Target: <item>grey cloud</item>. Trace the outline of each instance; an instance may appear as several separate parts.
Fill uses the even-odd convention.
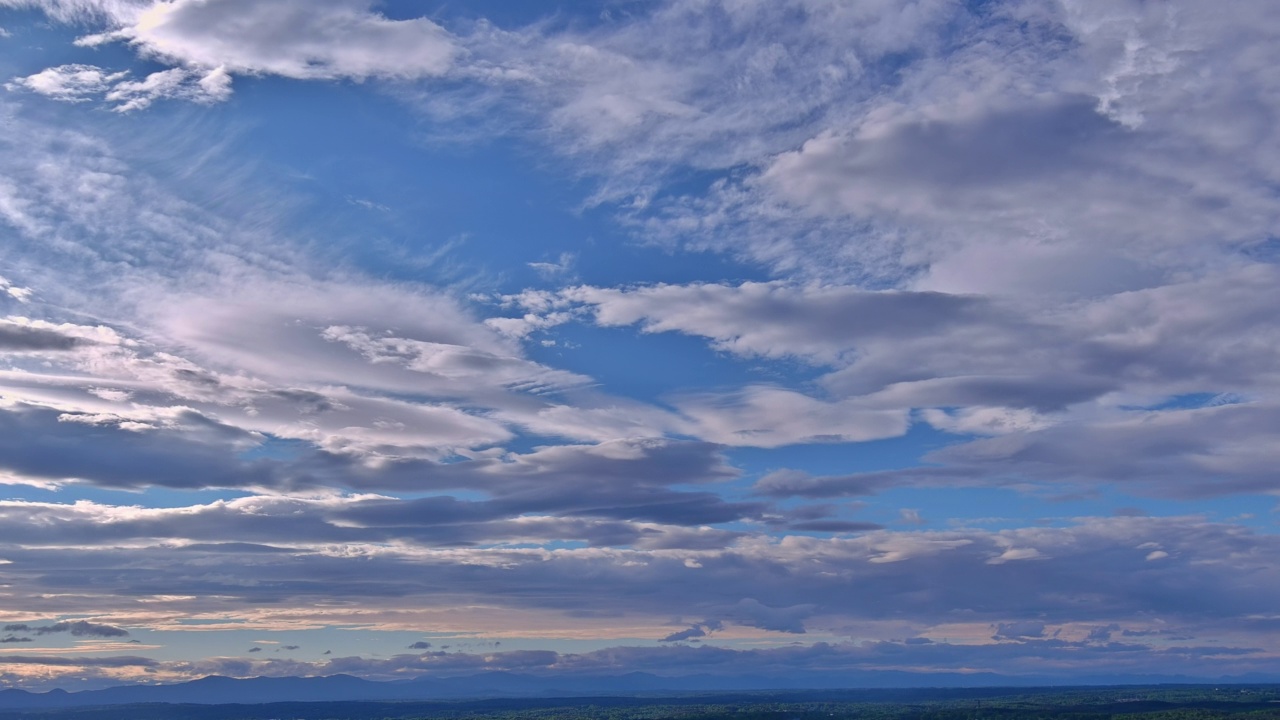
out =
[[[61,422],[64,413],[42,408],[19,408],[0,411],[0,434],[4,468],[21,475],[56,480],[79,478],[109,487],[133,488],[154,485],[174,487],[273,485],[271,463],[238,461],[227,451],[231,448],[199,442],[197,433],[159,432],[137,432],[93,424]],[[240,432],[220,427],[242,437]]]
[[[934,452],[926,459],[972,475],[1000,476],[1011,479],[1060,480],[1130,483],[1138,490],[1151,495],[1186,498],[1273,490],[1277,483],[1267,467],[1275,461],[1271,450],[1260,441],[1280,425],[1280,408],[1258,403],[1147,413],[1084,426],[1066,425],[965,443]]]
[[[1276,146],[1274,129],[1255,120],[1280,104],[1280,96],[1260,71],[1267,61],[1253,52],[1263,31],[1251,22],[1264,5],[1239,6],[1214,17],[1194,2],[1176,3],[1177,17],[1105,3],[995,5],[962,21],[967,29],[941,56],[925,55],[900,67],[879,100],[863,100],[820,119],[800,149],[772,154],[761,174],[714,186],[708,196],[682,198],[643,215],[655,232],[673,240],[747,256],[782,273],[799,273],[828,280],[865,279],[895,283],[911,277],[934,289],[1011,291],[1024,295],[1117,292],[1160,281],[1169,265],[1197,265],[1202,245],[1226,241],[1248,246],[1274,234],[1278,208],[1274,194],[1258,190],[1276,180],[1272,153],[1255,154],[1251,148]],[[1211,83],[1197,73],[1207,71],[1234,78],[1233,82]],[[1133,51],[1134,38],[1142,38],[1142,51]],[[1213,142],[1216,132],[1232,140]]]
[[[660,639],[660,642],[678,642],[698,638],[707,637],[710,633],[722,630],[724,626],[721,621],[713,619],[709,619],[701,622],[692,624],[689,628],[668,635]]]
[[[764,629],[790,633],[805,633],[803,620],[812,615],[817,608],[814,604],[800,604],[789,607],[770,607],[753,598],[745,598],[723,612],[725,618],[738,624]]]
[[[1008,406],[1052,412],[1120,390],[1159,394],[1190,385],[1222,391],[1273,387],[1277,344],[1241,340],[1276,335],[1265,315],[1276,299],[1277,271],[1271,267],[1257,265],[1058,308],[1047,308],[1000,299],[940,293],[872,292],[851,287],[803,287],[775,284],[657,286],[618,290],[581,287],[564,292],[565,301],[586,304],[602,325],[640,324],[647,332],[670,331],[705,337],[717,348],[748,356],[797,357],[835,367],[821,382],[825,388],[843,397],[863,395],[869,407]]]
[[[302,614],[318,599],[354,599],[370,612],[445,599],[453,605],[472,597],[512,608],[546,611],[569,618],[606,606],[621,617],[682,615],[794,634],[859,622],[972,623],[1026,638],[1040,625],[1077,623],[1079,641],[1101,624],[1144,631],[1157,618],[1183,635],[1275,632],[1248,619],[1273,613],[1267,602],[1280,582],[1269,560],[1279,550],[1273,537],[1236,526],[1208,523],[1192,518],[1091,518],[1066,527],[1034,527],[996,531],[869,531],[855,537],[823,538],[793,536],[779,542],[756,534],[715,550],[688,551],[587,548],[550,551],[494,548],[424,552],[416,549],[361,551],[359,543],[342,545],[362,555],[356,566],[330,544],[300,545],[290,554],[227,555],[176,550],[171,541],[126,547],[6,549],[6,572],[18,590],[9,604],[15,609],[64,604],[47,598],[94,596],[103,609],[132,607],[132,598],[156,594],[192,596],[169,607],[196,609],[207,605],[199,598],[218,597],[216,608],[297,607]],[[1168,557],[1149,560],[1152,546],[1163,547]],[[1080,603],[1080,587],[1089,587],[1088,603]]]
[[[420,676],[445,677],[493,671],[521,672],[543,676],[607,674],[636,670],[676,675],[707,674],[718,676],[763,674],[788,682],[848,681],[851,675],[909,665],[946,673],[977,664],[1011,676],[1032,674],[1066,680],[1074,674],[1162,674],[1185,673],[1214,677],[1223,673],[1266,672],[1272,657],[1251,647],[1194,645],[1174,646],[1158,651],[1146,646],[1120,643],[1092,644],[1032,639],[1022,642],[969,645],[934,642],[819,643],[774,648],[743,650],[673,643],[658,647],[613,647],[586,653],[559,653],[548,651],[493,652],[484,654],[430,653],[383,658],[341,657],[315,664],[286,660],[241,661],[225,659],[194,664],[165,664],[165,670],[247,676],[348,673],[382,680]]]
[[[431,648],[432,646],[431,642],[422,641],[418,641],[408,646],[408,649],[421,650],[426,650]]]
[[[898,470],[816,477],[793,471],[774,472],[756,483],[755,491],[766,496],[820,498],[872,495],[891,487],[956,487],[1068,482],[1085,488],[1114,482],[1146,496],[1184,499],[1272,491],[1277,483],[1269,469],[1277,459],[1263,440],[1280,425],[1280,414],[1271,404],[1247,403],[1190,409],[1137,412],[1088,424],[1066,424],[959,443],[930,453],[923,458],[929,465]]]
[[[33,639],[28,637],[20,637],[11,635],[0,638],[0,644],[7,644],[18,643],[33,642]]]
[[[488,92],[471,88],[422,104],[425,111],[451,114],[496,104],[517,117],[535,110],[535,124],[563,153],[592,161],[593,172],[606,175],[602,197],[626,199],[672,169],[688,165],[703,168],[726,168],[750,163],[759,157],[795,146],[888,85],[896,84],[901,59],[934,45],[934,32],[960,19],[953,4],[930,0],[902,9],[898,3],[857,9],[800,2],[753,4],[671,2],[647,7],[624,22],[610,22],[588,29],[494,31],[468,37],[470,52],[544,81],[508,83]],[[590,63],[561,49],[568,45],[590,53]],[[476,123],[493,122],[494,113],[470,113]]]
[[[1045,629],[1045,623],[1036,621],[1022,621],[1010,623],[1001,623],[996,626],[993,639],[1011,639],[1018,640],[1044,637]]]
[[[159,662],[149,658],[129,656],[87,657],[74,657],[45,655],[33,656],[9,656],[0,656],[0,663],[44,665],[70,667],[87,667],[114,668],[137,667],[146,668],[160,666]]]
[[[90,343],[83,338],[65,334],[50,329],[0,322],[0,352],[33,352],[66,351]]]
[[[1109,642],[1113,634],[1121,630],[1121,627],[1117,624],[1113,623],[1108,625],[1096,627],[1090,630],[1086,640],[1094,642]]]
[[[8,624],[1,628],[7,632],[26,632],[41,635],[60,633],[67,633],[79,637],[125,637],[130,634],[122,628],[109,625],[84,621],[65,621],[41,626],[34,626],[26,623]]]
[[[847,533],[861,532],[884,529],[883,525],[877,523],[828,519],[830,520],[815,520],[792,523],[788,526],[791,530],[814,532]]]
[[[754,490],[762,495],[779,498],[792,497],[820,498],[871,495],[889,487],[913,484],[917,477],[936,478],[944,482],[948,479],[969,477],[965,472],[928,469],[917,472],[908,470],[859,473],[843,476],[823,476],[815,477],[802,471],[788,470],[775,471],[764,476],[754,486]]]
[[[993,313],[990,303],[982,298],[924,292],[872,292],[850,287],[800,288],[776,282],[772,283],[746,283],[736,286],[710,284],[664,285],[618,290],[583,286],[564,291],[561,297],[592,309],[597,325],[610,326],[639,324],[645,332],[677,331],[708,337],[720,349],[742,354],[769,357],[795,357],[833,363],[862,343],[879,338],[897,338],[906,333],[928,334]]]
[[[0,428],[10,444],[0,465],[20,475],[49,480],[76,479],[108,487],[135,488],[154,486],[182,488],[221,487],[299,488],[345,486],[362,489],[476,489],[494,496],[489,502],[458,501],[446,496],[405,503],[369,503],[348,511],[348,519],[385,525],[407,522],[421,526],[432,518],[437,525],[498,520],[526,513],[557,513],[568,518],[590,517],[686,524],[722,523],[762,514],[767,506],[757,502],[729,502],[712,492],[673,491],[667,485],[711,482],[733,478],[737,471],[725,463],[720,446],[704,443],[653,440],[549,447],[499,460],[486,458],[450,463],[415,460],[392,461],[374,469],[352,458],[315,450],[304,450],[291,459],[239,459],[240,444],[252,446],[256,438],[189,411],[180,416],[186,427],[137,432],[108,425],[63,422],[66,414],[31,406],[0,411]]]

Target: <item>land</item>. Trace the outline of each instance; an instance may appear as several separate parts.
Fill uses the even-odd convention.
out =
[[[1164,685],[1123,687],[910,689],[840,691],[801,691],[641,697],[515,698],[440,702],[366,702],[350,701],[232,704],[153,703],[29,710],[0,710],[0,718],[7,720],[424,720],[990,720],[1175,720],[1280,718],[1280,685]]]

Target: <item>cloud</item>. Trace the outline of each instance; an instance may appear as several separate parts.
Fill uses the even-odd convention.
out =
[[[69,64],[49,68],[29,76],[15,79],[4,86],[9,90],[24,89],[58,100],[73,102],[85,102],[91,96],[104,94],[116,83],[128,75],[127,72],[108,72],[96,66],[77,64]]]
[[[904,435],[910,423],[904,411],[861,406],[855,402],[829,402],[787,389],[767,386],[750,386],[740,391],[726,394],[704,394],[679,397],[673,401],[684,416],[689,417],[688,432],[724,445],[770,448],[801,443],[828,442],[858,442]]]
[[[420,538],[405,524],[353,525],[333,509],[371,502],[337,497],[327,502],[257,498],[205,508],[143,509],[6,503],[4,528],[30,548],[11,553],[6,571],[23,589],[10,604],[15,612],[28,612],[54,594],[90,597],[108,613],[138,610],[131,598],[163,591],[189,599],[167,601],[166,609],[195,617],[236,607],[253,616],[255,607],[292,608],[289,615],[328,624],[345,617],[306,610],[320,599],[362,598],[364,623],[386,611],[394,619],[406,597],[428,609],[437,599],[502,598],[503,611],[481,621],[489,630],[517,631],[523,612],[538,609],[568,628],[588,621],[571,613],[606,605],[627,617],[652,617],[659,628],[673,612],[728,624],[782,633],[814,632],[843,624],[895,619],[930,626],[943,622],[980,623],[985,629],[1018,622],[1108,624],[1141,630],[1153,615],[1174,627],[1244,627],[1252,615],[1269,612],[1264,600],[1244,587],[1267,588],[1274,579],[1267,563],[1274,539],[1239,527],[1188,518],[1088,518],[1062,528],[1036,527],[1007,530],[898,531],[872,530],[848,538],[721,536],[718,543],[688,548],[623,545],[554,550],[514,546],[467,547]],[[217,544],[246,538],[279,538],[282,547],[270,553],[221,552]],[[990,563],[1013,548],[1035,549],[1035,562]],[[1074,603],[1072,589],[1084,577],[1092,577],[1089,606]],[[853,580],[880,588],[877,593],[849,593]],[[1169,555],[1158,563],[1146,561],[1153,542]],[[351,557],[361,558],[358,572],[352,570]],[[642,590],[662,586],[660,596]],[[219,605],[200,599],[217,596]]]
[[[996,631],[992,638],[999,640],[1003,639],[1020,640],[1038,638],[1043,638],[1045,634],[1045,623],[1033,621],[1022,621],[1013,623],[1001,623],[996,626]]]
[[[68,633],[73,636],[80,637],[126,637],[130,634],[122,628],[109,625],[84,621],[65,621],[42,626],[33,626],[25,623],[5,624],[2,629],[6,632],[25,632],[37,635],[43,635],[59,633]]]
[[[1207,247],[1263,243],[1274,231],[1277,214],[1275,195],[1258,191],[1255,183],[1274,176],[1269,161],[1247,149],[1268,144],[1272,131],[1252,120],[1280,97],[1258,71],[1260,59],[1242,48],[1255,46],[1250,9],[1211,18],[1195,3],[1178,4],[1176,13],[1099,3],[1027,3],[990,6],[963,19],[970,29],[942,53],[924,52],[901,67],[875,98],[858,93],[820,119],[800,145],[754,158],[763,170],[720,182],[703,195],[689,195],[638,216],[648,229],[669,241],[730,252],[783,271],[834,281],[860,279],[936,290],[1031,295],[1091,295],[1134,289],[1160,281],[1171,268],[1200,267]],[[1239,82],[1216,84],[1197,74],[1206,69],[1239,78]],[[1171,203],[1171,191],[1192,201]]]
[[[40,324],[27,321],[9,319],[0,321],[0,352],[38,352],[71,350],[87,341],[81,336],[64,334],[51,327],[44,327]]]
[[[707,620],[702,622],[693,624],[688,628],[684,630],[672,633],[660,639],[660,642],[679,642],[692,639],[708,637],[710,633],[723,630],[723,623],[717,620]]]
[[[576,256],[572,253],[561,253],[557,261],[553,262],[533,262],[527,263],[527,266],[533,269],[544,279],[553,279],[571,272],[574,264],[576,260]]]
[[[213,103],[230,97],[233,76],[275,75],[296,79],[326,80],[375,78],[404,80],[443,75],[450,69],[460,50],[447,31],[425,18],[392,20],[372,9],[372,3],[361,0],[327,0],[321,3],[284,2],[260,3],[237,0],[131,3],[97,2],[20,1],[5,4],[38,7],[59,21],[106,24],[104,31],[80,37],[76,44],[93,47],[115,42],[126,43],[144,58],[173,66],[136,81],[124,81],[127,72],[108,72],[90,65],[62,65],[10,83],[60,100],[83,100],[89,95],[102,95],[120,111],[142,110],[158,98],[178,98]]]
[[[20,665],[44,665],[56,667],[97,668],[147,668],[159,666],[159,662],[150,658],[131,656],[86,657],[66,657],[46,655],[30,656],[5,655],[0,657],[0,663]]]
[[[424,641],[418,641],[408,646],[408,649],[421,650],[427,650],[432,647],[432,643]]]

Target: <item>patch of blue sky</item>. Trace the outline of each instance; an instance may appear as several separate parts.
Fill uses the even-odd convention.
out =
[[[1280,237],[1266,237],[1263,241],[1244,246],[1238,252],[1252,261],[1274,264],[1280,264]],[[1276,188],[1276,193],[1280,195],[1280,188]]]
[[[307,441],[264,435],[262,442],[247,450],[240,453],[238,458],[248,461],[266,459],[284,461],[292,461],[314,452],[315,448],[314,444]]]
[[[317,250],[376,277],[433,284],[475,283],[478,290],[517,292],[528,287],[555,287],[582,282],[605,285],[683,281],[765,279],[760,270],[719,254],[699,253],[677,257],[667,248],[647,243],[619,225],[612,207],[583,208],[592,186],[562,165],[529,153],[527,144],[510,138],[452,144],[424,139],[413,131],[421,122],[404,102],[369,85],[299,83],[277,78],[237,79],[237,106],[252,121],[237,149],[256,155],[275,177],[308,201],[296,211],[293,226],[300,235],[326,240]],[[562,273],[551,275],[532,266],[536,263],[558,263],[566,253],[571,260]],[[335,104],[334,93],[348,96]],[[707,176],[689,182],[705,184]]]
[[[1124,409],[1130,410],[1153,411],[1182,410],[1191,410],[1224,405],[1237,404],[1245,400],[1240,396],[1232,393],[1199,392],[1175,395],[1155,404],[1142,406],[1125,406]]]
[[[0,499],[47,503],[73,503],[80,500],[106,505],[119,506],[138,506],[154,508],[175,508],[212,503],[221,500],[228,500],[253,495],[249,491],[217,488],[205,488],[188,490],[153,487],[142,490],[127,490],[106,488],[79,484],[70,484],[57,488],[45,488],[26,485],[12,485],[0,486]]]
[[[674,402],[682,393],[711,391],[717,388],[728,390],[756,383],[794,384],[806,382],[819,374],[816,369],[797,363],[744,359],[711,349],[704,339],[673,333],[644,333],[633,327],[597,327],[572,322],[535,336],[527,351],[531,359],[591,377],[608,393],[649,402],[662,403]],[[545,337],[555,341],[555,345],[543,346],[537,341]]]

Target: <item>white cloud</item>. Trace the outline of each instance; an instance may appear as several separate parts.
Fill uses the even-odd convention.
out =
[[[88,100],[89,96],[100,95],[106,92],[116,83],[128,75],[127,72],[109,72],[95,66],[79,64],[69,64],[49,68],[29,76],[15,79],[4,86],[9,90],[24,89],[58,100],[73,102],[83,102]]]
[[[106,101],[116,103],[116,111],[123,112],[144,109],[157,99],[168,98],[179,98],[202,102],[215,102],[224,100],[231,94],[230,77],[223,66],[206,72],[193,72],[180,68],[155,72],[140,81],[124,81],[116,83],[104,96]]]
[[[393,20],[376,11],[368,0],[326,0],[322,2],[229,0],[152,0],[145,2],[98,0],[5,0],[4,5],[39,8],[63,22],[92,22],[106,24],[107,30],[79,38],[78,44],[90,47],[112,42],[128,43],[142,56],[174,66],[138,81],[118,82],[126,73],[109,73],[90,66],[70,65],[51,68],[14,83],[58,99],[75,100],[101,93],[121,111],[142,109],[158,98],[180,98],[202,102],[218,102],[230,96],[233,75],[275,75],[297,79],[411,79],[443,75],[450,69],[460,50],[448,32],[426,18]]]
[[[149,3],[128,14],[117,14],[120,29],[81,40],[85,45],[118,40],[128,42],[145,54],[185,66],[242,74],[271,74],[300,79],[323,79],[410,78],[439,75],[448,70],[458,50],[447,32],[426,18],[392,20],[374,11],[368,0],[326,0],[322,2],[227,0],[208,2],[175,0]]]
[[[29,302],[33,291],[29,288],[17,286],[2,276],[0,276],[0,291],[2,291],[12,299],[21,303],[25,303]]]

